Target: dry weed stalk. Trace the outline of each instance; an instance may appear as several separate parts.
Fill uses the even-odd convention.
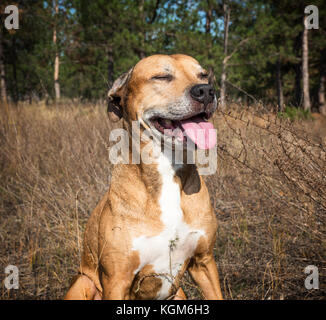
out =
[[[279,119],[274,115],[253,106],[249,108],[233,105],[228,112],[218,112],[213,119],[218,132],[218,170],[216,174],[205,178],[219,222],[215,254],[221,275],[225,299],[278,299],[325,298],[326,235],[326,180],[325,137],[316,135],[312,125],[306,122],[291,122]],[[18,265],[20,272],[20,289],[8,291],[2,285],[0,297],[4,299],[62,299],[79,263],[81,246],[80,239],[90,213],[109,186],[111,166],[108,156],[110,124],[106,117],[104,106],[79,105],[67,104],[56,108],[28,105],[1,109],[0,114],[0,195],[0,270],[9,264]],[[304,269],[309,263],[319,267],[320,290],[308,291],[304,286]],[[181,283],[189,299],[200,299],[200,293],[187,274]]]

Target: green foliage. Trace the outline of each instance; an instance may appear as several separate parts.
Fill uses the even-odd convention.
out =
[[[55,50],[52,39],[54,26],[57,26],[58,49],[60,54],[60,78],[61,96],[69,98],[77,97],[86,100],[96,100],[105,98],[107,89],[119,75],[127,70],[143,57],[157,53],[184,53],[195,57],[206,67],[215,70],[216,80],[220,79],[222,62],[224,58],[223,37],[224,28],[223,17],[223,2],[210,0],[92,0],[57,0],[59,4],[59,13],[55,17],[52,0],[43,1],[39,0],[27,1],[20,0],[16,1],[20,11],[20,30],[9,32],[2,27],[7,89],[9,97],[13,100],[42,99],[54,96],[53,82],[54,60]],[[301,89],[297,78],[300,77],[302,20],[305,2],[249,0],[245,1],[229,0],[231,10],[228,49],[228,54],[233,54],[228,63],[227,76],[229,82],[259,99],[269,103],[276,104],[276,63],[280,61],[284,96],[286,104],[299,105],[295,96]],[[320,30],[310,30],[310,89],[316,103],[321,70],[325,69],[326,44],[323,27],[326,14],[322,1],[317,0],[316,4],[320,10]],[[240,94],[230,86],[226,89],[229,95],[236,97]],[[10,2],[6,0],[1,9]]]
[[[284,112],[278,112],[278,116],[281,118],[288,119],[292,121],[298,120],[302,120],[313,119],[310,111],[309,110],[305,110],[301,108],[298,108],[290,106],[286,106],[284,110]]]

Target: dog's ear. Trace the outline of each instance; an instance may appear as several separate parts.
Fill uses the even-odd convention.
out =
[[[133,69],[132,67],[129,71],[123,74],[119,77],[116,79],[108,93],[108,107],[107,109],[108,115],[111,121],[115,122],[119,121],[122,117],[123,113],[122,106],[124,100],[124,96],[126,93],[126,88],[131,76]]]

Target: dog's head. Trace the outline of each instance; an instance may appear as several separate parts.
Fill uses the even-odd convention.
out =
[[[217,106],[215,92],[210,80],[211,75],[193,58],[185,55],[178,54],[176,55],[154,55],[141,60],[128,72],[120,76],[114,83],[108,94],[109,102],[108,109],[110,120],[116,121],[123,117],[127,122],[138,121],[143,129],[150,130],[157,137],[169,140],[173,144],[181,144],[185,145],[186,137],[190,138],[200,149],[208,149],[215,145],[216,137],[208,133],[213,127],[207,120],[211,117]]]

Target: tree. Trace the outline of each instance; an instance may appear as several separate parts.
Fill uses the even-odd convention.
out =
[[[282,79],[281,66],[281,62],[280,57],[278,57],[277,62],[276,78],[277,86],[277,98],[278,112],[283,112],[284,110],[284,101],[283,90]]]
[[[325,97],[326,75],[326,39],[325,35],[326,17],[326,8],[321,0],[314,2],[314,3],[319,9],[319,29],[312,29],[309,31],[310,35],[309,51],[310,59],[310,85],[312,96],[311,95],[312,100],[317,102],[316,108],[322,115],[326,116],[326,101]],[[316,92],[317,97],[313,97]]]
[[[320,81],[318,93],[319,112],[323,115],[326,116],[326,107],[325,90],[325,86],[326,78],[325,69],[321,69],[320,77]]]
[[[230,11],[230,7],[228,1],[229,0],[224,0],[223,3],[224,26],[224,58],[222,62],[221,84],[220,93],[220,101],[221,109],[225,111],[226,103],[226,82],[227,63],[228,57],[227,58],[228,51],[228,39],[229,31]]]
[[[3,26],[1,23],[0,28],[0,99],[3,103],[7,103],[6,83],[5,65],[3,49]],[[0,22],[2,22],[1,19]]]
[[[287,104],[301,105],[303,89],[303,73],[309,77],[310,95],[310,108],[317,108],[324,104],[325,76],[322,72],[325,68],[324,56],[326,47],[324,21],[320,20],[320,29],[309,31],[309,62],[303,54],[303,38],[302,19],[305,7],[303,2],[264,0],[237,1],[233,0],[123,0],[35,0],[31,1],[15,0],[19,10],[20,29],[15,32],[2,31],[0,71],[2,96],[6,93],[8,100],[15,101],[66,97],[92,101],[105,98],[107,90],[117,76],[126,71],[143,57],[157,53],[183,53],[194,57],[208,70],[214,69],[216,78],[220,79],[221,106],[225,108],[227,95],[231,98],[254,97],[280,111]],[[316,0],[315,5],[320,9],[320,19],[325,19],[326,13],[321,0]],[[309,74],[305,71],[309,65]]]
[[[57,41],[57,30],[58,26],[57,19],[59,12],[59,5],[57,0],[54,0],[53,3],[54,17],[53,38],[53,43],[55,52],[54,67],[54,81],[55,99],[56,101],[60,99],[60,92],[59,73],[59,69],[60,63],[58,46]]]
[[[309,61],[309,57],[308,36],[308,29],[305,24],[305,22],[306,18],[304,16],[303,23],[303,28],[304,26],[302,41],[302,81],[303,87],[302,85],[303,91],[303,106],[304,110],[306,110],[310,111],[311,109],[310,95],[309,88],[309,66],[308,68]]]

